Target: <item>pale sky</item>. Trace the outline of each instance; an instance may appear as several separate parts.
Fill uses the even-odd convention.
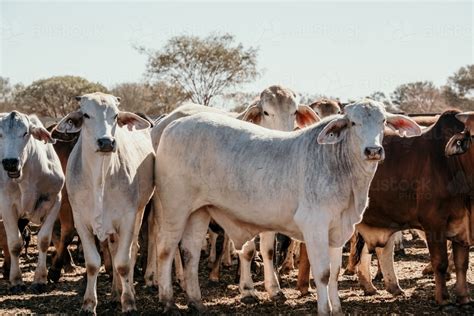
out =
[[[449,76],[462,66],[473,63],[473,2],[429,2],[425,1],[367,2],[253,2],[136,2],[132,1],[82,2],[69,1],[11,2],[0,0],[1,21],[0,76],[9,77],[12,82],[30,83],[35,80],[56,75],[80,75],[92,81],[98,81],[109,87],[117,83],[143,80],[146,58],[131,47],[135,44],[158,49],[172,36],[187,34],[205,36],[212,32],[231,33],[245,46],[259,47],[258,66],[265,72],[257,81],[243,86],[242,90],[257,92],[272,84],[283,84],[298,92],[339,97],[343,100],[362,97],[378,90],[388,93],[401,83],[428,79],[439,85],[444,84]]]

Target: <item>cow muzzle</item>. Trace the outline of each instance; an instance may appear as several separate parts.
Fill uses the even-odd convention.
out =
[[[100,152],[107,153],[115,151],[116,146],[116,142],[114,138],[108,137],[104,137],[97,140],[98,150]]]
[[[21,176],[20,159],[16,158],[8,158],[2,160],[2,164],[4,169],[7,173],[10,178],[18,178]]]
[[[376,146],[372,147],[366,147],[364,151],[365,159],[369,161],[380,161],[384,159],[384,151],[383,147],[379,146]]]

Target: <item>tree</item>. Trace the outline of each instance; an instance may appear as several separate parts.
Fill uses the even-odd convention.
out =
[[[75,110],[78,106],[75,96],[81,95],[94,92],[107,92],[107,90],[102,84],[90,82],[82,77],[72,76],[57,76],[35,81],[17,94],[15,98],[15,102],[21,110],[27,113],[34,113],[38,115],[56,118],[62,117],[70,112]]]
[[[474,65],[468,65],[461,68],[449,78],[447,84],[443,88],[443,94],[449,105],[453,107],[457,107],[466,110],[474,110]]]
[[[430,81],[422,81],[418,82],[403,84],[396,88],[392,95],[392,101],[400,110],[409,113],[420,113],[439,112],[446,108],[446,102],[444,97],[440,90]]]
[[[382,102],[384,104],[385,108],[388,112],[392,112],[395,113],[400,111],[394,103],[386,96],[384,92],[380,91],[376,91],[371,94],[367,96],[367,98],[380,102]]]
[[[182,91],[176,86],[169,85],[163,82],[158,82],[157,84],[151,85],[143,83],[124,83],[117,85],[111,89],[111,93],[117,96],[121,97],[120,106],[121,109],[133,112],[141,112],[152,115],[167,113],[171,112],[178,104],[188,99],[188,95]]]
[[[150,81],[156,80],[169,83],[178,87],[185,93],[189,95],[193,102],[208,105],[215,96],[223,94],[228,89],[254,80],[259,74],[256,67],[257,61],[257,49],[253,48],[244,49],[242,44],[234,44],[234,36],[226,34],[224,35],[211,35],[205,38],[184,35],[171,38],[163,48],[157,51],[149,50],[143,47],[137,47],[139,51],[148,55],[148,60],[146,74]]]
[[[20,83],[12,85],[9,78],[3,77],[0,76],[0,112],[6,112],[11,111],[17,108],[14,103],[15,96],[22,90],[24,89],[23,85]]]

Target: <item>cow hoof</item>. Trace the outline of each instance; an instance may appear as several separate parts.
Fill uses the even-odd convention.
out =
[[[440,307],[440,311],[444,313],[452,313],[456,311],[457,309],[455,305],[453,304],[446,304],[441,306]]]
[[[122,315],[132,316],[136,316],[141,315],[136,311],[138,310],[128,310],[130,311],[122,312]]]
[[[57,283],[59,280],[61,275],[61,271],[60,269],[50,268],[48,272],[48,280],[53,281],[51,282]]]
[[[388,288],[387,290],[391,295],[396,297],[397,296],[405,296],[405,292],[400,288],[399,287],[392,289]]]
[[[30,289],[33,293],[38,294],[40,294],[46,292],[46,284],[38,283],[33,283],[30,287]]]
[[[284,302],[286,301],[286,297],[283,292],[280,291],[278,292],[274,295],[271,298],[272,301],[277,302]]]
[[[377,290],[375,289],[371,289],[369,290],[364,290],[364,296],[373,296],[377,294]]]
[[[406,255],[405,249],[403,248],[404,249],[399,249],[394,252],[395,255],[401,257],[405,257]]]
[[[81,309],[79,313],[80,316],[85,316],[96,315],[95,313],[89,310],[87,310]]]
[[[26,286],[23,284],[17,284],[19,285],[11,286],[9,289],[10,294],[20,294],[26,291]]]
[[[346,269],[343,273],[344,276],[351,276],[355,275],[355,271],[350,269]]]
[[[381,281],[383,280],[383,276],[382,273],[377,273],[373,279],[373,281]]]
[[[189,302],[188,304],[188,308],[191,313],[194,314],[201,314],[206,312],[206,308],[202,302]]]
[[[241,298],[241,302],[247,305],[255,304],[259,302],[259,300],[256,296],[250,295]]]
[[[169,315],[176,316],[180,316],[181,314],[178,307],[177,307],[175,303],[166,303],[165,307],[163,311],[164,314]]]
[[[214,286],[219,284],[219,278],[215,278],[211,277],[213,278],[210,277],[208,281],[209,285]]]
[[[460,304],[459,307],[464,311],[469,312],[467,311],[472,311],[474,310],[474,306],[470,303],[466,303],[468,304]]]

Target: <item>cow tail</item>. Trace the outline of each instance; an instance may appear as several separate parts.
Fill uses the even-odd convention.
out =
[[[354,257],[353,257],[355,266],[356,265],[360,263],[362,251],[363,250],[365,243],[365,241],[361,234],[356,232],[355,249]]]

